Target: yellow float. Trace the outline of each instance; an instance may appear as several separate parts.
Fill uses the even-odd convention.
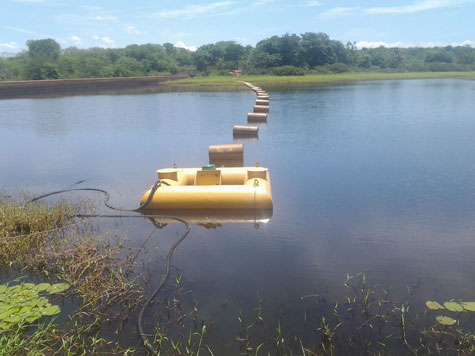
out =
[[[201,168],[177,168],[161,169],[157,171],[160,184],[152,194],[152,187],[143,196],[141,200],[141,206],[148,202],[141,210],[246,210],[250,209],[271,210],[273,206],[269,173],[267,168],[259,167],[229,167],[217,168],[213,165],[207,165]]]

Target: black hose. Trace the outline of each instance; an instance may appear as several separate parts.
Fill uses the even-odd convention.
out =
[[[183,223],[186,227],[184,234],[171,246],[167,255],[166,262],[166,270],[157,288],[153,292],[151,296],[147,299],[145,303],[142,307],[139,314],[138,319],[138,325],[139,333],[144,343],[144,345],[153,355],[156,351],[150,343],[147,336],[144,332],[143,325],[143,316],[145,311],[151,302],[160,291],[163,287],[169,276],[170,270],[171,259],[174,252],[178,245],[185,239],[188,234],[190,230],[189,224],[184,220],[174,217],[167,217]]]
[[[42,199],[49,196],[75,191],[91,191],[103,193],[105,196],[104,205],[110,209],[120,211],[139,212],[149,204],[154,194],[158,188],[162,183],[168,185],[168,183],[157,180],[154,185],[153,185],[149,194],[146,201],[136,209],[127,209],[117,208],[109,204],[110,194],[106,191],[101,189],[95,188],[74,188],[55,191],[48,193],[42,195],[34,198],[27,202],[25,205],[27,205],[31,203]]]
[[[146,217],[164,218],[174,220],[184,224],[186,229],[182,236],[171,246],[168,252],[165,266],[166,270],[158,286],[151,295],[145,302],[140,311],[137,322],[139,333],[147,350],[153,354],[157,351],[153,347],[143,329],[143,316],[147,308],[151,302],[164,286],[170,274],[170,270],[171,258],[177,247],[186,237],[190,231],[190,227],[187,221],[173,216],[145,214]],[[146,201],[136,209],[125,209],[117,208],[109,204],[110,194],[104,190],[96,188],[78,188],[66,189],[52,192],[33,198],[24,205],[26,205],[44,198],[50,196],[73,191],[91,191],[103,193],[105,196],[104,205],[110,209],[120,211],[139,212],[145,208],[150,202],[155,192],[162,183],[168,185],[167,183],[160,180],[157,180],[151,189]],[[93,215],[76,215],[79,217],[95,217],[99,218],[106,217],[130,217],[132,216],[97,215],[91,214]]]

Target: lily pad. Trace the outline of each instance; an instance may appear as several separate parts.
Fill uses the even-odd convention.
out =
[[[60,309],[59,306],[55,305],[50,305],[42,310],[42,314],[44,315],[51,316],[60,313]]]
[[[475,302],[461,302],[460,304],[463,306],[464,310],[469,311],[475,311]]]
[[[36,286],[35,285],[34,283],[24,283],[20,286],[22,286],[22,289],[32,289]]]
[[[10,287],[8,284],[0,285],[2,291],[0,303],[0,331],[5,331],[10,329],[21,323],[26,322],[31,323],[44,316],[49,316],[57,314],[60,312],[59,306],[50,304],[47,298],[39,295],[39,291],[47,291],[51,293],[58,293],[70,287],[69,284],[61,283],[54,285],[47,283],[36,285],[32,283],[22,283]]]
[[[444,305],[445,308],[450,311],[455,312],[462,312],[464,309],[464,307],[460,304],[456,302],[445,302]]]
[[[426,303],[425,303],[428,309],[435,310],[441,310],[445,308],[442,305],[435,301],[426,301]]]
[[[36,285],[34,289],[38,292],[45,291],[52,286],[51,285],[50,283],[41,283],[37,285]]]
[[[457,321],[454,319],[449,317],[443,316],[439,316],[437,317],[436,318],[437,322],[442,325],[449,325],[447,326],[454,325]]]
[[[50,286],[47,290],[47,292],[52,293],[59,293],[64,291],[68,289],[71,286],[67,283],[58,283]]]

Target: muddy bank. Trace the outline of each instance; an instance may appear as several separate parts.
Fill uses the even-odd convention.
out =
[[[33,98],[76,95],[109,94],[114,94],[128,92],[141,92],[160,91],[163,87],[163,83],[172,80],[184,79],[188,77],[187,75],[177,75],[175,76],[111,78],[78,79],[21,81],[5,82],[0,82],[0,99]]]

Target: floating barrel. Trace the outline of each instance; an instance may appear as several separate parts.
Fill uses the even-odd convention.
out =
[[[269,101],[270,99],[271,98],[267,95],[258,95],[257,98],[257,100],[265,100]]]
[[[248,113],[248,122],[266,122],[267,120],[268,114],[266,113]]]
[[[256,105],[267,106],[269,106],[269,100],[259,99],[256,100]]]
[[[260,95],[267,95],[268,97],[268,93],[264,91],[260,90],[259,90],[255,92],[257,93],[255,94]]]
[[[244,162],[244,148],[243,144],[227,144],[223,145],[209,145],[209,163],[214,164],[218,167],[242,167]]]
[[[248,126],[234,125],[233,128],[233,136],[258,136],[258,126]]]
[[[259,105],[254,105],[253,108],[254,113],[269,113],[269,106]]]

